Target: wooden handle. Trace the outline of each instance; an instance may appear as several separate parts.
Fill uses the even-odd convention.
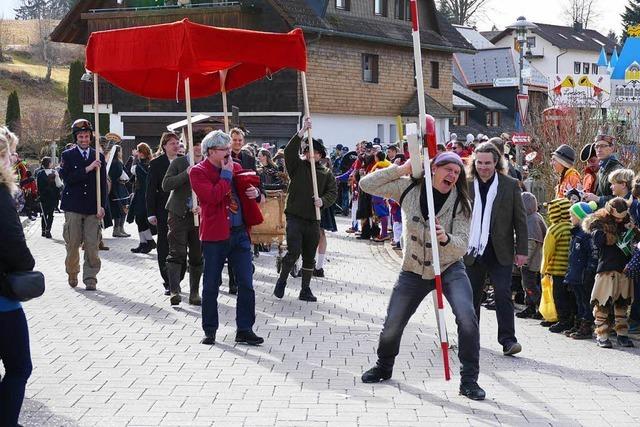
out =
[[[312,134],[311,129],[307,129],[307,140],[309,148],[309,153],[310,159],[312,180],[313,192],[315,198],[319,197],[318,193],[317,178],[315,164],[315,157],[314,155]],[[303,97],[305,116],[309,118],[311,117],[309,109],[308,93],[307,89],[306,76],[306,72],[301,72],[301,76],[303,89]],[[316,206],[315,208],[316,214],[316,219],[319,220],[321,219],[320,208]]]

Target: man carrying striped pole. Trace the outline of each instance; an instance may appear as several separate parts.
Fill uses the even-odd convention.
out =
[[[442,153],[431,162],[429,157],[435,155],[435,122],[425,111],[421,50],[416,1],[412,0],[411,5],[415,63],[421,128],[407,134],[412,160],[399,167],[395,165],[368,175],[360,181],[361,188],[370,194],[396,200],[402,208],[404,242],[402,270],[392,292],[377,352],[377,364],[362,375],[362,381],[369,384],[391,378],[395,358],[398,354],[403,331],[411,317],[425,297],[435,289],[434,300],[446,381],[450,379],[447,336],[444,315],[444,295],[450,303],[458,325],[459,357],[461,365],[460,394],[474,400],[484,400],[485,392],[477,383],[479,371],[479,335],[478,322],[473,305],[473,292],[462,261],[468,244],[471,207],[463,162],[457,154],[450,152]],[[422,146],[423,165],[420,160],[419,136],[428,143],[428,149]]]

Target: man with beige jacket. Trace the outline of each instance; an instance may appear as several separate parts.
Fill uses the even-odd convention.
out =
[[[426,188],[424,179],[413,181],[407,177],[411,175],[411,162],[373,172],[360,180],[360,185],[364,192],[397,201],[401,205],[403,224],[403,255],[402,270],[392,292],[377,352],[378,358],[376,365],[361,376],[364,383],[374,383],[391,378],[395,358],[398,354],[403,331],[411,317],[425,297],[435,289],[434,270],[432,264],[432,245],[428,223],[429,212],[426,200],[426,191],[433,191],[436,217],[436,233],[438,241],[443,292],[454,313],[458,327],[459,357],[461,364],[460,394],[474,400],[484,400],[485,392],[477,383],[479,371],[479,334],[478,323],[473,304],[473,293],[462,260],[467,249],[469,230],[468,226],[471,210],[463,163],[460,157],[451,151],[438,154],[433,163],[433,188]]]

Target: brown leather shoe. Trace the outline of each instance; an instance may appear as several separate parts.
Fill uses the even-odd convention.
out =
[[[68,274],[68,283],[71,288],[75,288],[78,284],[77,274]]]
[[[103,242],[104,241],[100,241],[99,246],[99,250],[108,251],[110,248],[106,246]]]

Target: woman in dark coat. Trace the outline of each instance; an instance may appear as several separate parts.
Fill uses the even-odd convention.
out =
[[[261,181],[261,189],[266,190],[286,190],[287,186],[286,179],[286,174],[282,168],[277,166],[272,159],[271,152],[264,148],[259,150],[257,156],[259,165],[257,170]]]
[[[47,238],[51,238],[51,229],[54,216],[54,212],[58,205],[60,198],[60,189],[64,186],[56,170],[51,168],[52,161],[50,157],[43,157],[41,160],[41,168],[36,176],[36,181],[38,189],[41,210],[42,210],[41,218],[42,236]]]
[[[137,147],[137,157],[134,161],[131,171],[135,176],[134,194],[127,217],[127,222],[131,223],[135,221],[138,228],[140,243],[138,247],[130,249],[135,253],[148,253],[157,246],[152,236],[151,227],[148,221],[148,216],[146,206],[146,191],[149,172],[149,163],[152,156],[150,147],[145,143],[140,143]]]
[[[129,194],[124,183],[128,181],[128,175],[124,170],[124,166],[122,161],[121,146],[115,144],[111,150],[116,150],[109,155],[112,159],[108,174],[111,185],[110,184],[109,201],[111,214],[114,226],[113,231],[113,237],[130,237],[130,234],[126,233],[124,229],[124,223],[129,201]]]
[[[25,394],[26,385],[32,370],[30,351],[28,325],[21,303],[9,297],[10,293],[5,290],[7,273],[33,270],[35,261],[27,246],[21,223],[16,208],[14,196],[18,191],[11,168],[10,156],[17,143],[17,137],[4,126],[0,128],[0,237],[0,307],[0,359],[4,366],[5,372],[0,382],[0,426],[16,426]]]

